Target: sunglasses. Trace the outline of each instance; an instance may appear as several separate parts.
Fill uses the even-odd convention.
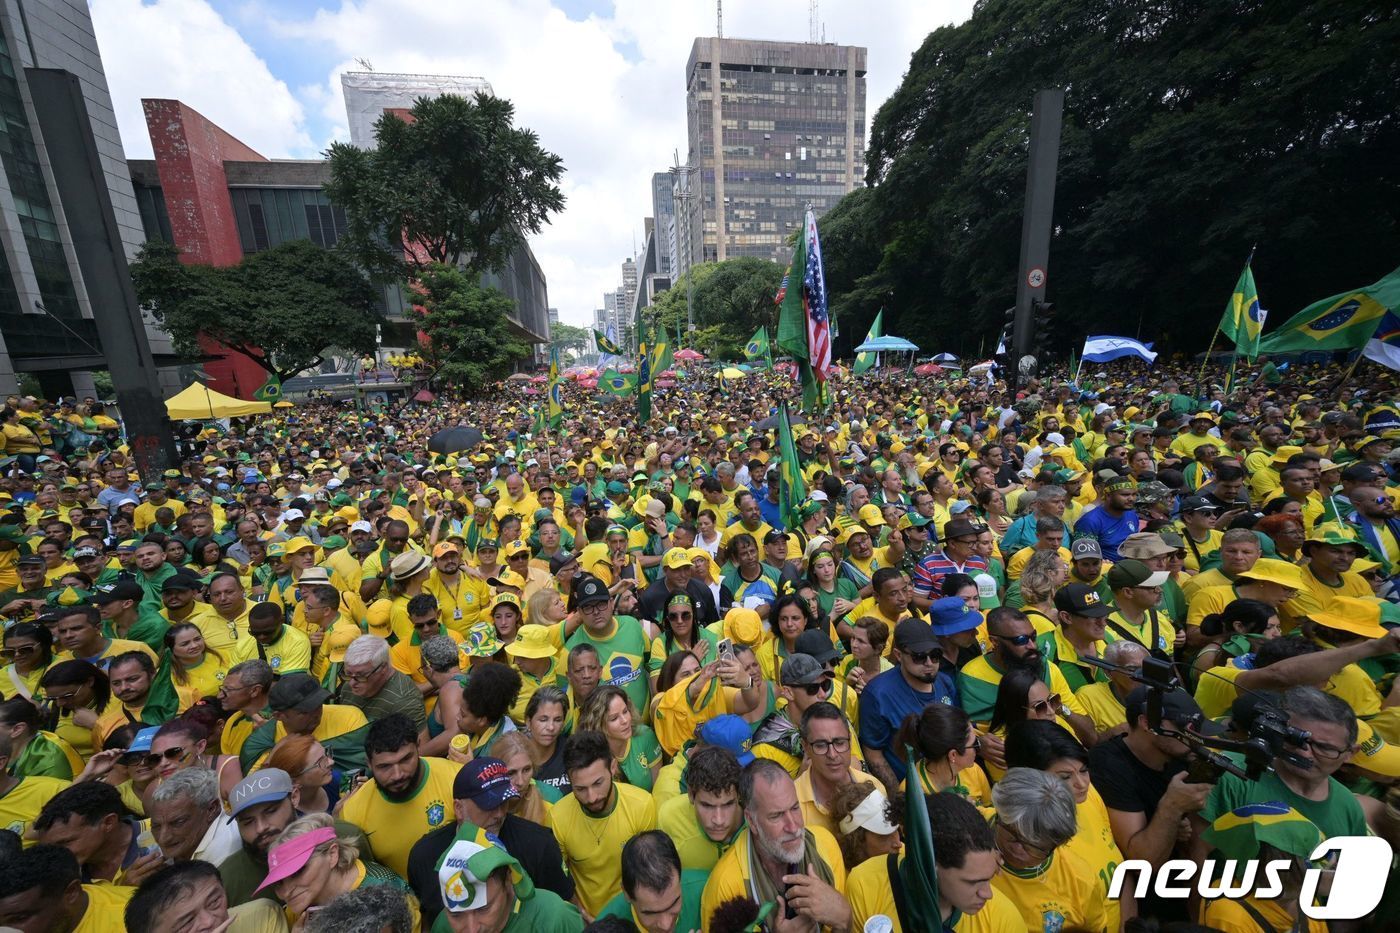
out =
[[[1035,635],[1023,634],[1015,636],[1005,636],[991,633],[992,637],[1018,647],[1022,647],[1031,644],[1035,641]]]
[[[937,652],[933,651],[921,652],[908,651],[902,653],[906,655],[913,663],[926,663],[933,659],[937,656]]]
[[[9,647],[0,649],[0,658],[5,658],[12,659],[17,657],[26,656],[33,653],[39,649],[39,645],[19,645],[21,646]]]
[[[1046,699],[1027,705],[1026,709],[1033,712],[1041,714],[1058,710],[1061,702],[1060,694],[1055,693],[1049,695]]]
[[[160,764],[162,760],[175,762],[182,760],[186,754],[186,748],[178,746],[167,749],[162,753],[158,754],[152,753],[145,754],[140,760],[147,767],[154,767]]]
[[[831,688],[831,680],[824,679],[816,684],[801,685],[801,689],[810,697],[814,697],[823,695],[829,692]]]

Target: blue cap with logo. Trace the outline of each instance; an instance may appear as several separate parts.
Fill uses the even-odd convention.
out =
[[[696,735],[702,743],[726,748],[735,754],[741,766],[746,766],[753,761],[755,756],[749,751],[751,744],[751,731],[749,725],[742,717],[731,714],[724,714],[707,721],[698,728]]]
[[[935,635],[942,637],[953,635],[975,629],[982,624],[983,618],[982,613],[970,607],[964,599],[954,596],[947,596],[934,601],[930,606],[928,612],[929,621]]]

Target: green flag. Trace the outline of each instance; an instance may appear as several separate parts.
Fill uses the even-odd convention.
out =
[[[799,236],[788,271],[785,275],[778,295],[779,313],[776,341],[779,349],[791,355],[798,366],[803,393],[802,410],[811,412],[819,406],[819,386],[811,369],[807,330],[807,316],[803,278],[807,264],[805,227],[799,230]]]
[[[911,792],[905,794],[905,816],[904,859],[898,864],[909,916],[901,918],[904,928],[912,930],[936,930],[953,929],[961,915],[955,910],[945,925],[939,904],[939,888],[935,848],[925,796],[919,792],[921,782],[912,774],[910,784]],[[917,760],[913,749],[906,745],[906,761],[913,763]]]
[[[1248,261],[1239,278],[1221,319],[1219,330],[1234,342],[1236,353],[1252,360],[1258,355],[1261,334],[1266,313],[1260,306],[1258,295],[1250,263]]]
[[[550,427],[558,428],[562,422],[563,411],[562,394],[562,387],[557,347],[551,347],[550,363],[548,372],[547,393],[548,423]]]
[[[1259,353],[1269,353],[1314,350],[1340,350],[1361,349],[1370,340],[1386,312],[1400,307],[1400,268],[1375,283],[1361,289],[1332,296],[1312,304],[1295,315],[1259,344]]]
[[[766,327],[760,327],[744,348],[745,357],[750,360],[763,358],[770,369],[772,365],[771,347]]]
[[[612,369],[607,369],[599,379],[599,388],[613,395],[620,397],[626,397],[631,395],[637,390],[637,374],[625,374]]]
[[[595,342],[597,348],[599,352],[614,355],[624,355],[622,349],[601,332],[594,330]]]
[[[858,354],[853,369],[854,374],[860,375],[872,368],[875,364],[878,353],[866,351]],[[865,342],[883,336],[882,328],[883,308],[881,308],[873,322],[865,338]]]
[[[801,527],[799,508],[806,498],[807,492],[786,403],[782,403],[779,410],[777,430],[777,442],[780,459],[780,513],[787,528],[796,529]]]

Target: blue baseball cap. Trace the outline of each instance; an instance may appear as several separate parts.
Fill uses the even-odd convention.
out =
[[[454,778],[453,795],[454,800],[470,800],[481,809],[492,810],[520,796],[511,783],[507,767],[501,760],[487,757],[474,759],[463,765]]]
[[[126,751],[127,753],[138,752],[146,752],[150,751],[155,736],[159,730],[160,726],[150,726],[137,731]]]
[[[698,728],[695,737],[705,744],[726,748],[735,754],[741,767],[745,767],[754,760],[755,756],[749,751],[751,744],[751,731],[748,723],[740,715],[724,714],[707,721]]]
[[[983,622],[982,613],[970,607],[961,597],[947,596],[933,602],[928,611],[929,621],[935,635],[942,637],[949,636],[975,629]]]

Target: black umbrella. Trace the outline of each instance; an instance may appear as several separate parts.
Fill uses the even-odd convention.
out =
[[[457,453],[469,450],[482,442],[483,438],[482,432],[474,427],[460,425],[455,427],[444,429],[434,434],[428,441],[428,447],[430,451],[444,455]]]

